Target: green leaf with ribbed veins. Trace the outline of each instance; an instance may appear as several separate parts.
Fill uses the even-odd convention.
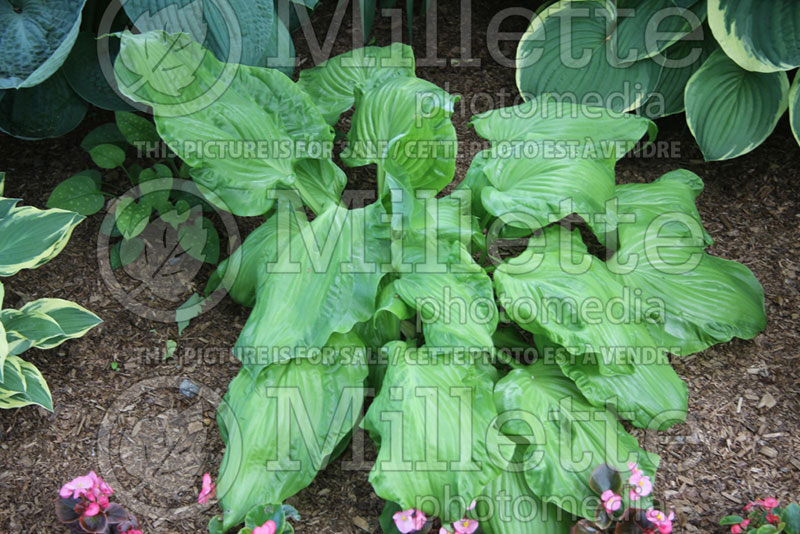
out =
[[[75,212],[85,216],[94,214],[101,210],[105,204],[105,200],[96,181],[91,176],[84,174],[79,174],[69,178],[58,185],[49,196],[47,203],[47,208],[58,208]]]
[[[603,0],[562,0],[550,6],[533,18],[518,46],[516,57],[516,80],[518,89],[525,99],[549,93],[559,96],[577,97],[578,102],[606,107],[615,111],[629,111],[639,107],[656,86],[659,78],[661,67],[650,59],[624,64],[620,63],[628,56],[628,50],[619,49],[619,43],[608,32],[618,15],[614,2]],[[561,34],[564,29],[570,33]]]
[[[626,467],[629,461],[637,462],[644,473],[653,478],[659,461],[658,457],[641,449],[635,438],[626,432],[614,415],[604,407],[598,408],[589,403],[570,379],[563,375],[558,366],[539,361],[525,368],[513,370],[496,384],[494,396],[499,413],[516,411],[517,416],[502,427],[503,432],[523,437],[529,441],[525,463],[525,479],[533,493],[575,515],[593,519],[598,500],[588,483],[595,466],[605,462],[624,473],[631,471]],[[636,505],[647,504],[648,497]]]
[[[66,59],[78,35],[81,21],[81,11],[86,1],[60,0],[53,1],[35,0],[27,0],[23,2],[3,2],[0,6],[0,89],[28,88],[40,84],[56,72]]]
[[[800,77],[796,73],[789,94],[789,109],[791,129],[797,142],[800,143]]]
[[[669,347],[674,354],[687,355],[734,338],[751,339],[764,330],[766,323],[763,289],[753,273],[745,265],[707,254],[704,248],[711,244],[711,239],[705,231],[694,203],[704,185],[698,176],[688,170],[669,172],[653,183],[620,185],[616,188],[622,214],[635,217],[636,224],[621,224],[619,228],[620,250],[616,253],[621,262],[639,259],[632,272],[618,274],[617,279],[628,286],[641,289],[644,295],[662,302],[666,312],[661,327],[653,332],[658,347]]]
[[[307,359],[271,365],[258,375],[243,368],[231,383],[219,409],[217,418],[226,447],[217,484],[217,494],[224,511],[223,531],[241,522],[253,506],[266,502],[281,502],[311,483],[318,470],[325,466],[336,445],[353,427],[360,413],[364,397],[363,382],[368,373],[363,346],[355,336],[335,334],[326,344],[337,353],[324,364]]]
[[[302,70],[299,75],[298,86],[310,96],[329,124],[335,125],[342,113],[348,110],[354,105],[356,91],[366,92],[381,85],[396,77],[414,77],[415,65],[413,52],[409,46],[396,42],[386,47],[371,46],[357,49],[334,57],[313,68]]]
[[[368,478],[379,497],[396,502],[404,509],[419,508],[427,514],[438,512],[443,521],[448,522],[464,516],[466,506],[491,481],[501,474],[508,462],[504,454],[507,449],[509,458],[513,451],[513,443],[500,434],[494,424],[497,414],[491,394],[493,380],[476,365],[448,359],[447,353],[438,353],[423,347],[406,352],[404,343],[398,342],[397,360],[389,363],[381,390],[370,407],[362,424],[379,445],[378,457]],[[462,497],[447,502],[444,495]],[[433,501],[442,509],[433,510]]]
[[[0,409],[9,409],[34,404],[41,406],[49,411],[53,410],[51,393],[47,384],[40,371],[32,364],[23,360],[16,356],[8,356],[3,363],[4,370],[0,384]]]
[[[379,183],[387,169],[387,159],[404,170],[413,189],[440,192],[454,177],[457,139],[455,129],[450,120],[458,97],[449,94],[430,82],[410,77],[398,77],[366,92],[358,98],[351,128],[347,135],[348,145],[341,158],[349,166],[360,166],[374,163],[378,165]],[[382,189],[378,194],[383,195],[386,191]]]
[[[617,40],[617,49],[627,51],[627,55],[620,58],[624,64],[655,56],[672,44],[699,27],[706,18],[706,0],[702,0],[693,4],[690,8],[679,7],[671,0],[618,0],[617,9],[620,13],[617,19],[617,27],[613,38]]]
[[[389,261],[389,227],[381,221],[386,214],[378,203],[352,210],[336,207],[331,208],[309,223],[298,214],[298,231],[278,237],[278,262],[263,265],[259,270],[256,303],[235,346],[237,355],[254,375],[270,363],[308,355],[295,348],[320,348],[332,334],[349,332],[356,323],[365,321],[373,316],[379,283],[384,274],[380,267]],[[279,354],[273,351],[283,348],[291,348]],[[288,224],[278,223],[279,227],[288,228]]]
[[[716,50],[691,77],[685,87],[685,101],[687,122],[707,162],[734,158],[754,150],[770,135],[788,106],[789,81],[785,72],[762,73],[745,71],[721,50]]]
[[[123,33],[120,53],[115,64],[115,72],[123,93],[131,99],[153,106],[158,132],[167,144],[192,168],[191,175],[210,202],[225,210],[241,216],[264,214],[273,205],[271,190],[280,187],[292,187],[295,181],[295,162],[306,157],[326,159],[331,155],[333,132],[309,98],[286,76],[272,69],[224,64],[185,35],[150,32],[138,35]],[[216,157],[217,149],[234,151],[227,157]],[[203,147],[213,147],[207,158]]]

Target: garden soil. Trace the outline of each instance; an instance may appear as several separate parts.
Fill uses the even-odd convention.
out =
[[[55,413],[34,407],[0,411],[0,533],[63,532],[52,511],[60,484],[91,469],[113,479],[121,503],[140,515],[144,533],[202,533],[216,508],[194,505],[202,472],[217,473],[223,450],[213,408],[240,366],[226,355],[247,318],[248,310],[226,298],[179,334],[175,324],[147,320],[129,311],[112,295],[100,272],[97,251],[103,212],[81,222],[64,251],[46,266],[7,278],[5,307],[15,307],[35,298],[54,297],[72,300],[96,312],[105,322],[85,336],[49,351],[30,350],[24,356],[41,370],[52,390]],[[662,456],[655,493],[677,511],[676,532],[723,533],[715,521],[755,498],[774,496],[784,502],[800,500],[800,294],[800,153],[785,116],[767,142],[746,156],[728,162],[704,163],[681,114],[659,122],[658,140],[672,151],[624,158],[617,167],[619,182],[650,182],[671,169],[688,168],[703,177],[706,187],[698,202],[703,221],[715,241],[710,253],[746,264],[765,287],[768,324],[764,333],[749,341],[736,340],[672,362],[678,374],[688,383],[690,393],[688,421],[658,435],[635,431],[646,448]],[[500,2],[473,2],[470,40],[464,41],[453,13],[459,2],[439,2],[437,48],[439,57],[457,59],[444,66],[418,66],[417,75],[463,97],[453,118],[462,147],[457,166],[457,180],[462,179],[480,140],[467,124],[472,114],[515,101],[514,69],[497,63],[487,50],[486,29],[494,14],[511,5]],[[355,442],[363,444],[364,465],[354,469],[352,460],[362,456],[351,448],[290,501],[303,517],[294,523],[297,534],[381,532],[377,521],[383,505],[368,483],[368,463],[376,452],[360,431]],[[93,109],[78,130],[56,140],[25,142],[1,136],[0,169],[6,171],[6,196],[24,198],[24,204],[42,207],[58,182],[93,165],[78,143],[95,126],[113,120],[112,114]],[[394,31],[407,40],[406,26],[385,17],[376,17],[374,44],[388,44]],[[311,18],[320,42],[334,17],[335,1],[325,2]],[[332,53],[346,52],[353,45],[351,10],[347,10]],[[374,187],[371,168],[348,170],[352,189]],[[301,32],[294,33],[300,69],[314,65]],[[424,17],[414,18],[416,57],[425,57]],[[182,280],[181,300],[202,287],[207,268],[191,280]],[[525,19],[515,16],[500,26],[503,31],[524,31]],[[253,217],[236,220],[243,236],[259,223]],[[105,179],[123,189],[126,178],[112,170]],[[500,53],[513,58],[515,43],[509,40],[499,45]],[[174,356],[164,359],[167,340],[178,341]],[[464,42],[471,46],[475,61],[465,61]]]

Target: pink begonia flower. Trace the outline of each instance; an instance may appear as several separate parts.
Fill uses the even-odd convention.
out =
[[[636,475],[637,473],[641,473],[641,471],[638,467],[638,464],[635,462],[628,462],[627,467],[631,470],[632,474],[632,475]]]
[[[252,534],[275,534],[276,530],[276,524],[273,520],[268,520],[262,525],[253,529]]]
[[[104,495],[100,495],[97,499],[97,503],[105,510],[106,509],[110,506],[110,503],[108,497]]]
[[[439,534],[451,534],[446,528],[442,527],[441,527],[439,531]]]
[[[651,522],[655,524],[661,534],[671,534],[673,528],[672,523],[675,514],[671,511],[668,515],[658,510],[654,510],[653,508],[649,508],[646,513],[646,518]]]
[[[202,486],[200,494],[198,496],[197,502],[200,504],[206,504],[209,500],[209,499],[215,495],[216,485],[211,482],[211,478],[209,473],[204,473],[202,481]]]
[[[83,514],[84,516],[91,517],[97,515],[100,511],[100,507],[97,503],[91,502],[86,508]]]
[[[59,493],[62,498],[69,498],[76,499],[90,491],[94,485],[94,482],[90,476],[79,476],[62,486]]]
[[[415,525],[413,517],[415,511],[412,507],[412,509],[398,511],[392,517],[397,528],[402,534],[406,534],[415,530]]]
[[[474,510],[477,504],[477,500],[473,500],[469,506],[465,509],[469,511]]]
[[[743,507],[743,509],[745,512],[749,512],[756,504],[755,502],[751,501],[748,504]]]
[[[453,523],[456,533],[461,534],[471,534],[476,531],[479,525],[478,521],[470,519],[463,518]]]
[[[417,510],[414,517],[414,530],[418,531],[423,529],[428,519],[426,515],[421,511]]]
[[[104,495],[109,496],[113,493],[113,489],[100,477],[93,471],[90,471],[88,476],[92,479],[96,493]]]
[[[601,494],[601,498],[605,511],[610,514],[620,509],[622,504],[622,500],[620,496],[616,494],[611,490],[606,490]]]
[[[638,470],[628,479],[629,484],[633,487],[632,492],[636,492],[639,497],[644,497],[649,495],[653,491],[653,486],[649,476],[644,475],[642,471]],[[639,500],[637,499],[632,499],[633,500]]]
[[[737,524],[738,525],[733,525],[730,530],[732,534],[741,534],[742,530],[742,528],[741,526]]]
[[[766,509],[770,509],[774,508],[778,506],[778,500],[774,498],[770,497],[761,501],[761,505]]]
[[[750,519],[744,519],[740,524],[740,526],[743,528],[741,529],[745,529],[749,526],[750,522]]]
[[[143,534],[142,531],[138,530],[129,530],[124,533],[126,534]]]
[[[771,513],[766,516],[766,518],[767,522],[777,526],[780,522],[781,521],[780,517],[777,516]]]

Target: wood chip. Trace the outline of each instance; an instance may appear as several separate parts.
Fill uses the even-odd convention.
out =
[[[765,408],[770,409],[774,407],[777,403],[773,396],[768,392],[763,395],[756,408]]]
[[[758,451],[762,454],[770,458],[775,458],[778,456],[778,452],[773,448],[768,446],[764,446]]]
[[[369,532],[370,528],[368,523],[365,519],[360,516],[355,516],[352,521],[353,521],[354,526],[355,525],[362,530]]]

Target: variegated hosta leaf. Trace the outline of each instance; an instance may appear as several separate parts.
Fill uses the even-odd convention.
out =
[[[453,178],[455,170],[456,147],[457,139],[455,129],[450,120],[458,97],[451,95],[430,82],[412,77],[397,77],[362,94],[357,100],[351,129],[348,133],[348,146],[342,156],[344,162],[351,166],[360,166],[374,163],[378,165],[379,192],[382,196],[386,191],[383,182],[388,160],[400,167],[407,174],[411,187],[416,190],[430,190],[434,194],[442,190]]]
[[[617,39],[617,50],[628,51],[626,56],[619,58],[626,63],[655,56],[672,44],[699,27],[706,18],[706,0],[701,0],[688,7],[679,6],[672,0],[620,0],[615,4],[622,15],[618,16],[616,30],[612,39]]]
[[[14,354],[18,354],[30,347],[49,349],[57,346],[69,339],[81,337],[86,334],[89,330],[102,322],[99,317],[74,302],[55,298],[43,298],[28,303],[18,310],[8,309],[0,311],[0,319],[4,323],[9,342],[18,348],[10,350]]]
[[[785,72],[760,73],[744,70],[732,60],[721,50],[716,50],[691,77],[685,86],[685,101],[687,122],[707,161],[731,159],[750,152],[760,145],[772,132],[788,105],[789,81]]]
[[[800,143],[800,76],[795,74],[789,95],[789,107],[790,121],[793,134],[798,143]]]
[[[403,341],[390,344],[390,360],[381,390],[370,407],[362,424],[380,446],[377,459],[370,475],[370,481],[379,497],[399,503],[403,509],[417,508],[429,515],[437,515],[447,522],[463,517],[467,506],[489,482],[500,476],[513,453],[513,443],[499,432],[495,425],[497,413],[491,394],[493,384],[491,376],[468,358],[458,360],[452,349],[439,351],[425,347],[410,349]]]
[[[616,3],[604,0],[560,0],[534,16],[519,43],[516,56],[516,80],[518,89],[525,99],[550,93],[557,97],[574,99],[578,101],[608,108],[618,112],[633,110],[643,103],[657,85],[661,69],[660,65],[649,59],[630,61],[637,56],[628,47],[631,43],[616,39],[611,31],[617,19]]]
[[[298,230],[278,237],[278,262],[263,265],[259,271],[256,303],[235,346],[236,355],[255,375],[269,363],[309,355],[306,350],[322,347],[331,334],[349,332],[356,323],[365,321],[373,316],[378,285],[385,272],[380,267],[389,264],[389,226],[382,221],[386,214],[379,203],[352,210],[339,207],[332,207],[309,223],[298,213]],[[278,221],[279,228],[291,227]]]
[[[32,404],[41,406],[48,410],[52,411],[52,399],[50,391],[44,378],[36,367],[18,357],[9,355],[3,363],[3,373],[0,382],[0,409],[16,408]]]
[[[356,91],[367,92],[371,89],[379,86],[396,77],[413,77],[415,73],[415,62],[412,49],[407,45],[396,42],[386,47],[370,46],[358,49],[336,56],[313,68],[302,70],[299,75],[298,86],[309,95],[328,123],[332,125],[336,124],[341,114],[351,108],[355,101]]]
[[[281,502],[310,484],[318,471],[325,466],[336,445],[351,431],[360,414],[364,397],[363,383],[368,373],[363,346],[357,336],[334,334],[327,343],[324,360],[303,359],[272,364],[259,374],[252,373],[243,368],[231,383],[219,409],[217,418],[226,448],[217,485],[217,495],[224,513],[223,531],[241,522],[251,507],[262,503]]]
[[[599,464],[606,463],[624,473],[630,471],[626,464],[633,460],[649,476],[654,477],[659,460],[657,456],[642,450],[634,437],[627,433],[612,412],[589,403],[570,379],[563,375],[558,366],[541,360],[525,368],[513,370],[496,384],[494,395],[498,410],[508,421],[500,428],[506,433],[529,443],[523,465],[516,467],[523,469],[525,478],[531,491],[543,499],[576,515],[592,519],[599,500],[588,484],[592,472]],[[649,498],[636,504],[647,503]]]
[[[221,63],[209,52],[186,35],[152,32],[136,35],[125,32],[122,36],[121,51],[115,63],[115,73],[122,91],[129,98],[153,107],[158,132],[167,144],[192,168],[191,175],[212,203],[237,215],[259,215],[267,212],[273,202],[270,190],[294,187],[297,178],[295,164],[305,158],[326,159],[331,157],[333,132],[308,96],[283,74],[273,69]],[[312,197],[303,199],[319,213],[328,202],[328,196],[338,199],[344,182],[340,180],[325,181],[331,193],[322,198]],[[308,194],[307,187],[299,192]]]
[[[755,0],[708,0],[708,17],[710,27],[725,53],[740,66],[746,70],[758,72],[772,72],[789,70],[800,65],[800,4],[794,0],[773,0],[766,2]]]
[[[0,276],[12,276],[22,269],[33,269],[47,262],[60,253],[68,241],[75,226],[82,221],[84,217],[73,212],[57,209],[40,210],[29,206],[16,207],[17,199],[0,198],[0,215],[4,214],[0,220]]]

